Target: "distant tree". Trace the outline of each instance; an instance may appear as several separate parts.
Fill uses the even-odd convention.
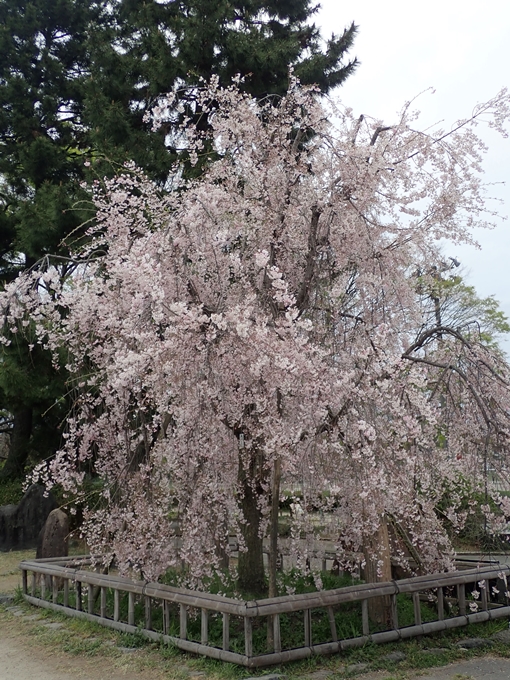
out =
[[[496,348],[501,337],[510,332],[510,325],[507,318],[494,297],[480,298],[474,287],[465,284],[462,274],[450,273],[454,267],[461,264],[451,258],[441,264],[440,272],[435,272],[430,283],[425,286],[420,283],[417,288],[422,298],[427,324],[444,325],[458,330],[468,337],[474,337],[478,341]]]
[[[118,173],[126,161],[133,161],[162,187],[177,154],[175,130],[179,116],[156,132],[144,117],[164,93],[181,86],[194,85],[215,73],[228,83],[233,74],[248,75],[244,86],[258,96],[285,91],[291,63],[307,82],[317,81],[325,92],[342,82],[355,68],[356,62],[343,63],[355,33],[354,25],[321,49],[319,31],[307,23],[315,11],[309,1],[232,3],[207,1],[162,3],[153,1],[39,0],[0,0],[0,281],[6,283],[49,253],[67,258],[71,246],[76,247],[83,240],[96,212],[89,195],[92,182]],[[27,380],[0,379],[0,407],[8,409],[16,404],[11,454],[0,475],[7,478],[22,472],[29,449],[41,450],[32,437],[35,412],[43,419],[53,411],[54,390],[48,389],[49,402],[38,389],[39,376],[51,376],[51,364],[43,352],[36,354],[19,340],[15,346],[4,348],[2,362]],[[185,102],[185,110],[198,116],[192,96]],[[61,260],[61,275],[67,276],[65,260]]]

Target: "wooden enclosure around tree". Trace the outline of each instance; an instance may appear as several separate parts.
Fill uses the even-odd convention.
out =
[[[24,560],[20,565],[23,576],[23,594],[26,602],[97,623],[124,632],[141,634],[147,638],[172,644],[185,651],[249,667],[262,667],[301,659],[315,655],[334,654],[350,647],[362,646],[368,642],[383,643],[477,623],[510,615],[507,585],[510,567],[496,566],[422,576],[377,584],[370,583],[311,593],[290,595],[253,601],[242,601],[226,597],[88,571],[91,561],[89,557]],[[391,603],[391,621],[386,630],[369,620],[369,603],[375,597],[388,597]],[[406,597],[412,602],[414,622],[408,626],[399,621],[399,598]],[[353,625],[350,636],[340,625],[348,610],[359,614],[359,628]],[[290,647],[283,632],[290,624],[301,636],[301,642]],[[272,649],[262,648],[259,640],[267,641],[267,625],[273,625]],[[428,621],[422,621],[423,601],[430,603],[427,612]],[[319,620],[327,623],[326,627],[318,625]],[[495,593],[501,599],[493,602]],[[497,581],[498,589],[491,582]]]

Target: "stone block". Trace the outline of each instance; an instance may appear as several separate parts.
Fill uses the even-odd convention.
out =
[[[40,532],[37,547],[36,558],[46,558],[68,556],[69,522],[69,518],[62,510],[57,508],[50,512],[43,527]]]
[[[18,505],[8,505],[0,507],[0,551],[5,551],[27,549],[36,547],[39,534],[50,512],[58,506],[51,492],[45,496],[44,489],[41,485],[31,485],[26,492]]]

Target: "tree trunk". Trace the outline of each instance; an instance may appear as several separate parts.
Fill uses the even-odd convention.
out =
[[[240,468],[240,479],[242,498],[240,503],[245,521],[242,525],[242,532],[246,548],[245,552],[239,552],[238,569],[238,586],[241,592],[258,596],[267,594],[263,557],[263,539],[260,533],[262,518],[261,510],[257,501],[263,490],[257,482],[256,474],[249,474],[255,472],[255,464],[253,460],[250,465],[251,471],[247,474],[241,463]]]
[[[32,431],[32,407],[24,407],[13,412],[13,427],[8,456],[0,473],[0,480],[10,480],[22,478],[24,474],[24,470],[29,451],[29,444]]]
[[[391,571],[391,558],[388,529],[386,518],[382,517],[378,530],[367,540],[364,548],[365,564],[363,575],[364,581],[368,583],[386,582],[391,580],[392,576]],[[385,626],[391,625],[391,604],[389,595],[384,597],[372,598],[368,600],[368,605],[369,617],[374,623]]]

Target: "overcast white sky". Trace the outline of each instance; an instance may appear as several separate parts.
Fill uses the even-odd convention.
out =
[[[510,85],[510,3],[506,0],[487,0],[482,3],[463,0],[429,0],[417,3],[406,0],[321,0],[322,7],[314,22],[321,26],[323,37],[340,32],[354,20],[360,29],[352,53],[362,62],[356,71],[337,92],[344,104],[353,108],[355,113],[371,115],[391,123],[404,103],[430,87],[435,88],[435,94],[423,94],[415,106],[423,113],[423,126],[443,120],[445,129],[457,119],[467,117],[477,103],[490,99],[502,88]],[[500,220],[493,231],[480,231],[475,235],[483,249],[452,246],[446,253],[459,259],[467,271],[467,283],[475,286],[480,296],[495,295],[506,315],[510,318],[510,220]],[[502,182],[491,193],[503,199],[504,204],[498,208],[502,215],[510,215],[510,140],[477,128],[488,145],[485,180],[492,182]],[[502,344],[510,355],[510,338]]]

